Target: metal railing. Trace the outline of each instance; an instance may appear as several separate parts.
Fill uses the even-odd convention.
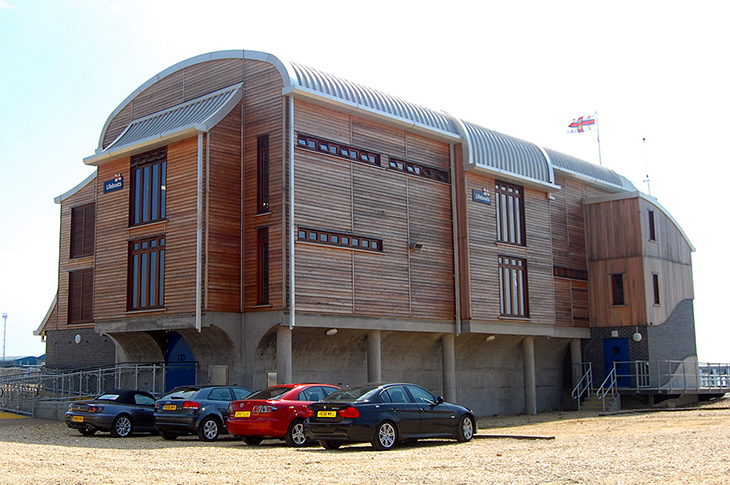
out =
[[[571,393],[572,398],[577,400],[579,411],[581,408],[581,404],[584,397],[590,397],[593,385],[592,363],[588,362],[588,363],[575,364],[579,369],[577,373],[580,377],[577,384],[573,389]]]
[[[72,401],[99,395],[110,390],[125,388],[143,390],[157,396],[162,394],[166,389],[167,365],[163,363],[124,363],[100,368],[58,372],[37,368],[19,369],[17,373],[0,375],[0,410],[28,416],[33,416],[37,403],[47,401]],[[190,366],[197,369],[197,364],[191,361]],[[176,368],[180,369],[180,364],[175,364]]]

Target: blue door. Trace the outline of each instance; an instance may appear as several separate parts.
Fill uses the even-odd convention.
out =
[[[182,385],[189,385],[196,384],[196,365],[193,353],[187,341],[177,332],[168,332],[167,337],[166,362],[166,391]]]
[[[608,338],[604,340],[604,368],[606,377],[613,368],[616,362],[617,376],[617,387],[631,387],[631,382],[629,356],[629,346],[627,338]]]

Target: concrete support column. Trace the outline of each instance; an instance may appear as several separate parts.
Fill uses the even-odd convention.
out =
[[[570,342],[570,353],[571,357],[572,377],[572,387],[575,388],[580,380],[582,376],[583,371],[582,366],[582,360],[581,343],[580,339],[572,339]]]
[[[535,349],[533,337],[529,336],[524,338],[522,343],[523,351],[524,384],[525,406],[525,410],[526,414],[534,415],[537,414],[536,391]]]
[[[455,355],[455,338],[454,334],[446,334],[442,336],[442,358],[443,362],[442,366],[443,374],[443,390],[445,400],[449,402],[456,402],[456,378]]]
[[[381,362],[382,358],[381,347],[381,331],[372,331],[367,334],[367,374],[368,382],[382,382],[382,367]]]
[[[276,351],[277,380],[281,383],[293,383],[292,366],[292,330],[287,326],[281,326],[277,330]]]

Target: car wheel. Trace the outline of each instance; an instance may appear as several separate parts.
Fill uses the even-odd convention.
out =
[[[180,435],[172,433],[166,431],[158,430],[160,436],[165,440],[174,440]]]
[[[243,438],[244,442],[248,444],[249,445],[257,445],[261,443],[263,439],[262,437],[254,436],[248,436]]]
[[[471,440],[474,434],[475,429],[475,425],[474,420],[471,416],[466,415],[461,418],[458,428],[456,436],[458,441],[462,442],[466,442]]]
[[[340,442],[332,441],[319,441],[320,446],[321,446],[326,449],[331,450],[339,449],[341,445],[341,443]]]
[[[198,435],[201,440],[208,441],[213,441],[217,439],[219,435],[220,431],[220,427],[218,421],[213,417],[206,417],[201,423],[198,429]]]
[[[114,420],[112,424],[111,433],[113,437],[121,438],[131,436],[133,428],[131,418],[127,415],[118,415]]]
[[[294,420],[290,425],[285,436],[285,440],[287,445],[291,447],[299,446],[303,446],[307,440],[304,433],[304,428],[302,420]]]
[[[77,430],[83,435],[90,436],[95,434],[96,433],[96,429],[83,428]]]
[[[377,427],[372,440],[373,447],[378,450],[389,450],[393,448],[397,441],[397,430],[394,424],[388,421],[382,423]]]

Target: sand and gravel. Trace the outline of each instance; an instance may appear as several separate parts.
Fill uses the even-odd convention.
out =
[[[445,440],[430,440],[401,446],[389,452],[376,452],[368,445],[359,445],[328,451],[318,447],[288,448],[278,441],[264,441],[260,446],[249,446],[227,435],[215,443],[205,443],[191,437],[171,442],[152,435],[140,435],[124,439],[115,439],[104,433],[88,437],[68,428],[62,422],[33,419],[0,419],[0,484],[367,484],[373,483],[398,484],[437,483],[460,484],[619,484],[730,483],[730,400],[722,400],[701,408],[606,415],[575,412],[544,413],[536,416],[489,417],[480,419],[477,437],[468,444]]]

